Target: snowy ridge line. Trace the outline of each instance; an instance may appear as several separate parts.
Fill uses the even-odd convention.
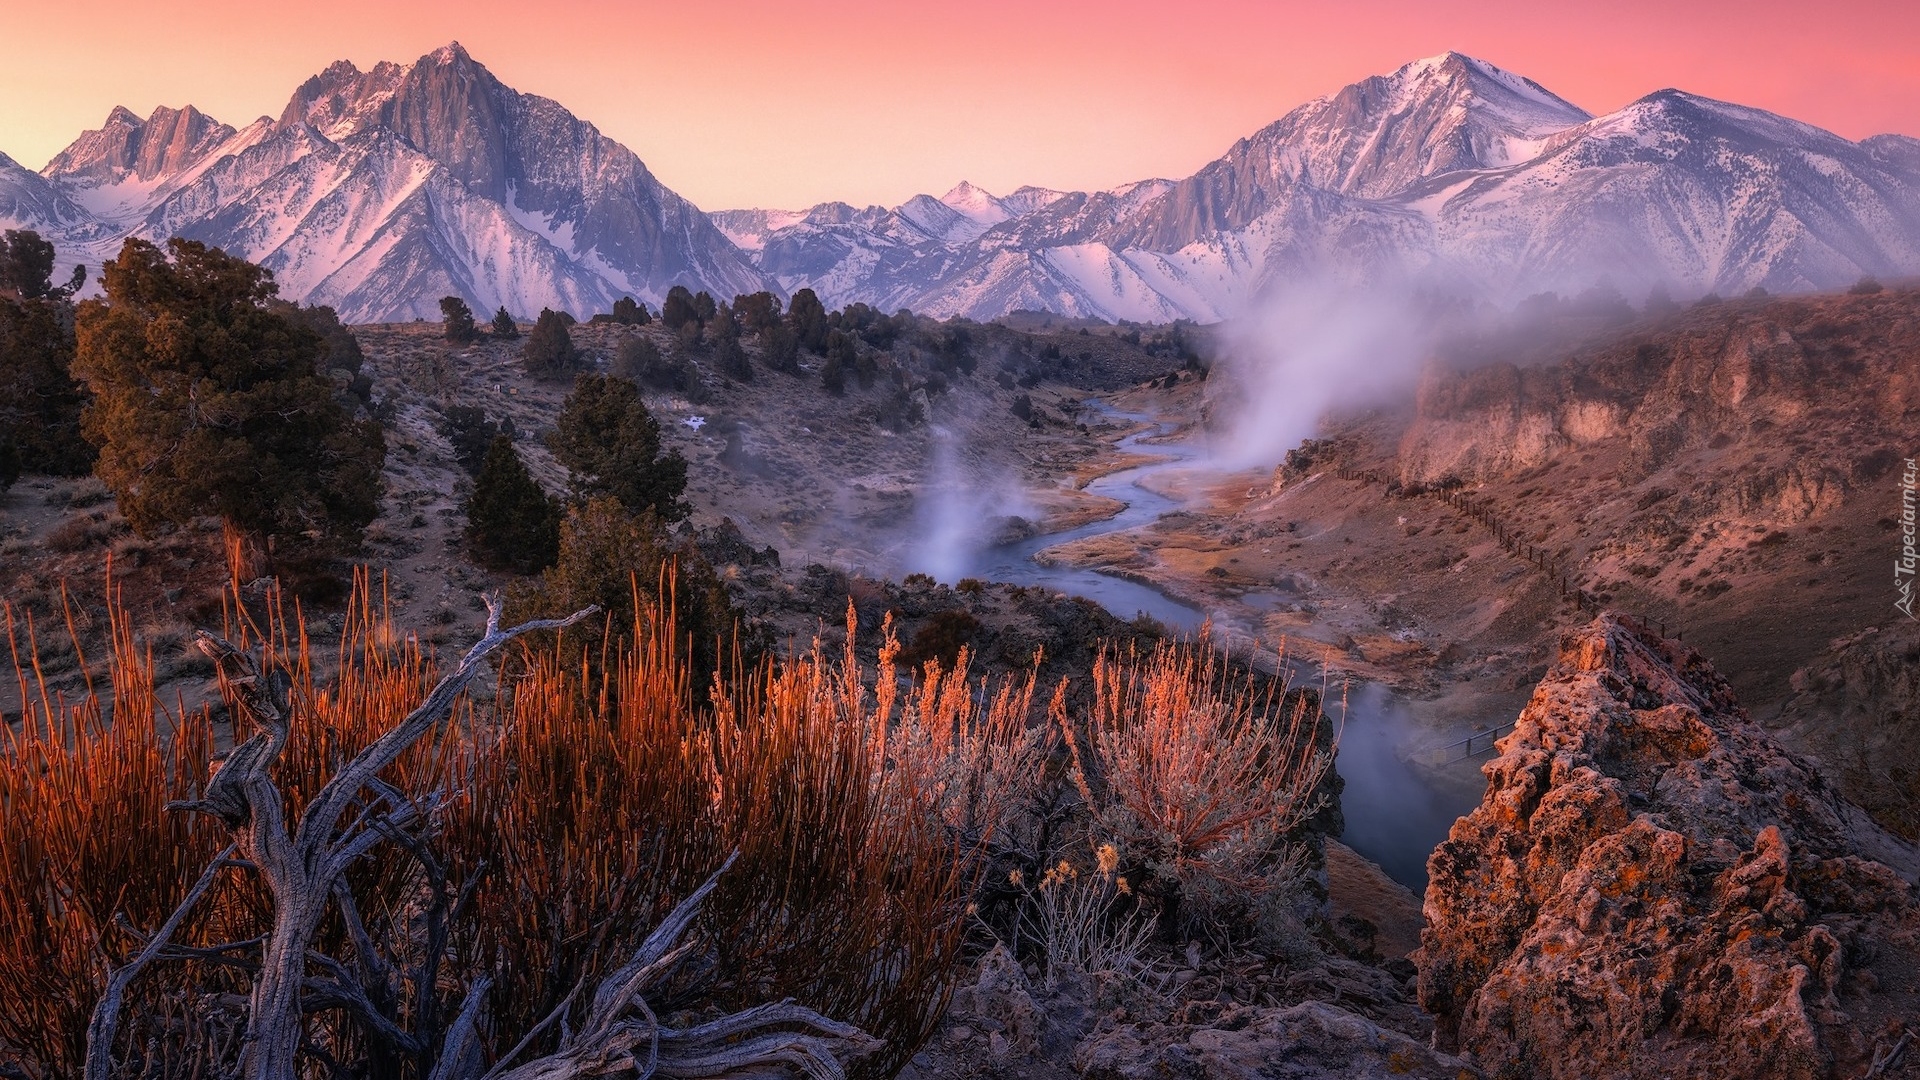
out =
[[[1856,142],[1766,111],[1664,89],[1597,118],[1529,79],[1456,52],[1422,59],[1301,105],[1190,176],[1077,193],[1027,186],[1002,197],[969,182],[892,207],[824,203],[802,210],[701,210],[660,184],[636,155],[550,100],[509,89],[454,42],[407,65],[335,63],[297,87],[282,113],[235,130],[189,107],[139,117],[119,107],[37,173],[0,154],[0,227],[35,229],[56,243],[63,267],[110,258],[125,238],[192,237],[268,266],[290,299],[333,305],[349,322],[436,318],[441,295],[462,295],[475,310],[602,312],[624,294],[657,306],[674,284],[718,295],[813,288],[823,301],[988,320],[1021,307],[1109,321],[1225,320],[1299,284],[1398,282],[1476,302],[1507,304],[1546,290],[1572,294],[1605,284],[1634,299],[1659,286],[1677,296],[1810,291],[1920,272],[1920,140],[1888,135]]]

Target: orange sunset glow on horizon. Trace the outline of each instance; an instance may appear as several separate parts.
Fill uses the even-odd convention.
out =
[[[940,193],[964,178],[1001,194],[1023,184],[1092,190],[1150,177],[1183,177],[1298,104],[1417,58],[1456,49],[1527,77],[1593,113],[1606,113],[1659,88],[1674,87],[1787,115],[1856,139],[1888,131],[1920,136],[1920,4],[1898,0],[1844,0],[1823,4],[1682,2],[1432,4],[1406,0],[1365,3],[1013,4],[760,3],[447,3],[133,3],[111,0],[78,8],[20,4],[5,17],[16,49],[0,73],[0,151],[35,169],[119,104],[145,117],[157,105],[193,105],[231,125],[279,113],[297,85],[335,60],[407,62],[454,39],[512,88],[552,98],[633,149],[666,184],[707,210],[750,206],[796,208],[827,200],[895,204],[918,192]]]

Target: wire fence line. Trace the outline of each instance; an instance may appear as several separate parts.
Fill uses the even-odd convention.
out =
[[[1514,527],[1498,513],[1492,500],[1474,497],[1465,492],[1461,481],[1453,480],[1430,485],[1416,485],[1400,488],[1402,498],[1425,496],[1437,498],[1471,520],[1487,528],[1505,551],[1549,576],[1556,583],[1560,596],[1571,600],[1583,611],[1594,614],[1609,608],[1633,631],[1684,641],[1684,629],[1670,625],[1663,619],[1649,619],[1604,603],[1596,596],[1574,583],[1570,565],[1557,554],[1530,542],[1523,531]],[[1359,470],[1342,467],[1335,471],[1341,479],[1385,486],[1396,480],[1372,469]]]
[[[1403,498],[1428,496],[1439,499],[1457,512],[1488,529],[1505,552],[1528,563],[1555,582],[1562,597],[1573,601],[1581,611],[1597,615],[1606,606],[1593,594],[1573,583],[1570,565],[1554,553],[1536,545],[1498,513],[1492,500],[1473,497],[1464,491],[1462,482],[1454,480],[1431,485],[1402,486],[1397,494]],[[1414,753],[1414,759],[1436,768],[1492,753],[1499,738],[1514,730],[1514,720],[1474,732],[1464,738]],[[1670,627],[1664,619],[1649,619],[1612,607],[1615,617],[1636,633],[1684,641],[1684,631],[1677,626]],[[1371,469],[1354,469],[1343,466],[1335,471],[1342,480],[1387,486],[1397,479]],[[1382,498],[1395,497],[1390,490]]]
[[[1483,729],[1453,742],[1423,749],[1411,755],[1418,761],[1428,766],[1439,767],[1492,753],[1499,738],[1512,731],[1518,721],[1510,720],[1498,725]]]

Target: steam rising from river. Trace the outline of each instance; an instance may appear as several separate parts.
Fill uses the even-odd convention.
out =
[[[1216,363],[1221,382],[1210,387],[1213,429],[1209,448],[1214,464],[1228,470],[1276,465],[1292,447],[1315,435],[1329,410],[1363,407],[1409,391],[1430,352],[1437,333],[1431,302],[1409,289],[1393,286],[1360,287],[1342,284],[1289,286],[1251,314],[1223,327],[1223,354]]]
[[[1003,524],[1012,516],[1031,512],[1023,487],[1016,477],[995,475],[968,454],[965,436],[953,425],[932,425],[927,479],[916,502],[911,535],[904,556],[905,570],[929,574],[937,580],[952,583],[970,574],[981,550],[995,543]]]

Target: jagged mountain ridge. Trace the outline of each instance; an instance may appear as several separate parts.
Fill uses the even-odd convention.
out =
[[[356,321],[436,317],[438,297],[457,292],[478,309],[603,311],[623,293],[657,303],[676,282],[724,295],[811,287],[827,301],[987,319],[1021,307],[1112,319],[1213,321],[1243,313],[1265,292],[1305,281],[1401,281],[1505,303],[1545,290],[1576,292],[1605,279],[1631,295],[1659,284],[1680,295],[1833,288],[1861,277],[1920,273],[1920,140],[1887,134],[1856,143],[1776,115],[1665,89],[1597,118],[1529,80],[1455,52],[1415,62],[1296,108],[1184,180],[1153,179],[1093,193],[1025,187],[999,197],[968,183],[889,207],[826,203],[801,211],[733,210],[705,214],[658,183],[638,157],[552,101],[508,88],[454,43],[408,65],[336,63],[297,88],[282,113],[235,130],[191,108],[157,110],[144,121],[120,108],[35,174],[0,158],[0,225],[35,228],[57,241],[65,262],[110,258],[123,236],[186,236],[220,245],[273,268],[287,296],[333,306]]]
[[[1263,291],[1309,278],[1411,279],[1506,303],[1543,290],[1578,291],[1605,280],[1630,293],[1660,285],[1682,294],[1831,289],[1861,276],[1920,273],[1920,140],[1883,135],[1856,143],[1780,116],[1670,90],[1659,91],[1606,116],[1594,117],[1533,82],[1472,58],[1448,52],[1301,106],[1186,179],[1148,181],[1107,192],[1063,193],[959,242],[916,239],[873,225],[907,209],[868,208],[855,214],[725,212],[715,217],[729,234],[755,248],[760,267],[788,287],[811,282],[830,303],[902,304],[930,314],[990,317],[1012,305],[1108,318],[1213,320],[1238,314]],[[761,223],[750,237],[738,222]]]
[[[69,259],[94,262],[111,256],[125,235],[160,240],[176,234],[218,245],[273,269],[285,296],[334,306],[352,322],[437,317],[439,297],[457,293],[482,312],[502,306],[521,316],[549,306],[582,313],[608,309],[622,294],[658,302],[675,283],[728,295],[765,287],[765,279],[704,213],[660,184],[635,155],[553,101],[507,88],[455,42],[408,65],[383,63],[364,73],[342,60],[299,86],[278,120],[264,117],[238,131],[191,109],[159,109],[144,122],[122,108],[51,161],[41,176],[77,216],[0,168],[0,193],[18,189],[21,212],[0,215],[51,234]]]

